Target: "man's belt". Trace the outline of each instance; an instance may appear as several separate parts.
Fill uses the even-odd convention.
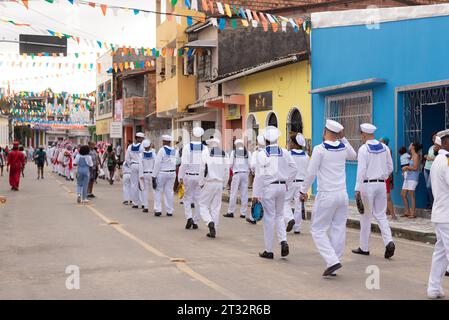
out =
[[[276,182],[272,182],[271,184],[286,184],[286,181],[274,181]]]
[[[144,171],[143,173],[145,174],[152,173],[152,171]]]
[[[365,180],[362,182],[367,183],[372,183],[381,182],[381,183],[385,182],[385,180],[379,179],[375,179],[371,180]]]
[[[304,180],[298,179],[294,180],[293,179],[293,183],[298,182],[304,182]]]
[[[248,171],[236,171],[238,172],[233,172],[233,174],[244,173],[248,173]]]
[[[194,176],[198,176],[200,174],[198,173],[186,173],[186,175]]]
[[[161,172],[168,172],[166,173],[176,172],[176,170],[166,170],[168,171],[161,170]]]

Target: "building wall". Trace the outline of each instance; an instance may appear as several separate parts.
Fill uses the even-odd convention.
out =
[[[397,149],[403,145],[403,110],[399,94],[398,99],[397,121],[395,121],[395,87],[449,79],[449,68],[443,67],[448,59],[449,45],[447,30],[449,29],[449,16],[429,18],[380,23],[379,29],[369,29],[363,25],[316,29],[312,29],[312,85],[313,89],[371,78],[385,78],[387,84],[373,88],[373,122],[378,128],[376,136],[389,136],[395,162],[397,159]],[[320,144],[324,121],[325,95],[313,95],[313,145]],[[355,185],[356,164],[347,164],[347,188],[352,198]],[[401,206],[400,192],[403,179],[396,165],[395,185],[392,195],[394,203]],[[418,206],[423,207],[425,196],[423,179],[417,192],[418,198]],[[397,141],[393,138],[397,132]]]
[[[279,142],[280,146],[286,147],[287,123],[288,116],[293,107],[297,107],[301,114],[304,128],[304,134],[307,139],[311,139],[312,128],[311,127],[311,102],[309,92],[310,88],[309,69],[308,61],[300,61],[302,62],[296,63],[248,76],[240,80],[240,85],[246,96],[246,119],[251,113],[255,116],[257,122],[260,130],[265,128],[267,116],[272,111],[264,111],[249,113],[249,95],[260,92],[273,91],[273,112],[277,115],[278,121],[278,126],[281,132],[281,136]]]
[[[0,116],[0,147],[4,148],[5,146],[9,144],[9,129],[8,118]]]

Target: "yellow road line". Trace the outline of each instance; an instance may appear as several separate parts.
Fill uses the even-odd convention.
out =
[[[241,298],[232,292],[222,287],[216,283],[203,276],[192,269],[184,262],[178,261],[174,262],[178,269],[191,277],[228,298],[237,300]],[[110,226],[123,235],[129,239],[134,241],[146,250],[159,257],[164,258],[171,260],[176,259],[167,255],[161,251],[155,248],[146,242],[137,237],[123,228],[121,225],[111,224]],[[87,205],[86,208],[87,208],[96,215],[107,224],[111,223],[113,221],[107,217],[98,210],[91,205]],[[62,183],[55,179],[67,192],[71,191]]]

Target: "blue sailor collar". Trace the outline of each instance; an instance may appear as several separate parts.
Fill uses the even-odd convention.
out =
[[[176,152],[174,148],[166,146],[163,147],[165,152],[167,156],[175,156]]]
[[[291,155],[294,156],[305,156],[306,154],[304,150],[294,149],[291,150]]]
[[[324,141],[322,145],[326,150],[336,152],[346,150],[346,148],[345,144],[338,140],[333,142],[334,141],[326,141],[328,140]]]
[[[369,153],[382,153],[386,151],[386,149],[382,143],[377,140],[373,139],[366,142],[367,149]]]
[[[226,155],[226,154],[223,150],[218,147],[213,147],[210,151],[210,156],[213,157],[225,157]]]
[[[278,157],[282,156],[282,149],[277,145],[270,145],[265,148],[265,153],[266,151],[267,156],[278,156]]]
[[[188,145],[190,145],[190,151],[202,151],[204,147],[204,145],[200,142],[192,142]]]
[[[141,144],[140,143],[138,144],[134,144],[134,142],[131,146],[131,151],[134,152],[140,152],[140,148]]]
[[[152,159],[153,157],[153,151],[144,151],[143,154],[143,158],[146,159]]]

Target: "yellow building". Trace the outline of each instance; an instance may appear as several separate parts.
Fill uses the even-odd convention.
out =
[[[160,54],[157,60],[157,67],[156,71],[157,81],[156,88],[157,104],[156,108],[158,117],[167,117],[172,118],[178,113],[184,112],[187,106],[195,102],[196,98],[196,76],[191,76],[185,75],[184,69],[188,67],[188,61],[187,57],[179,55],[179,51],[188,40],[185,31],[188,26],[185,16],[189,16],[196,20],[205,18],[204,14],[197,11],[193,11],[185,8],[183,2],[179,2],[172,10],[171,1],[167,1],[166,6],[168,12],[172,12],[180,15],[184,17],[178,17],[167,15],[167,19],[157,27],[156,36],[157,44]]]
[[[308,148],[310,148],[312,130],[311,129],[312,118],[311,114],[310,77],[310,68],[309,61],[299,56],[291,56],[247,70],[241,74],[234,75],[232,79],[224,79],[220,81],[226,94],[234,94],[239,93],[244,95],[246,100],[245,111],[246,119],[245,128],[256,134],[248,134],[248,144],[255,144],[256,137],[267,125],[274,125],[280,129],[281,135],[278,144],[282,147],[286,147],[289,140],[290,133],[302,132],[307,140]]]

